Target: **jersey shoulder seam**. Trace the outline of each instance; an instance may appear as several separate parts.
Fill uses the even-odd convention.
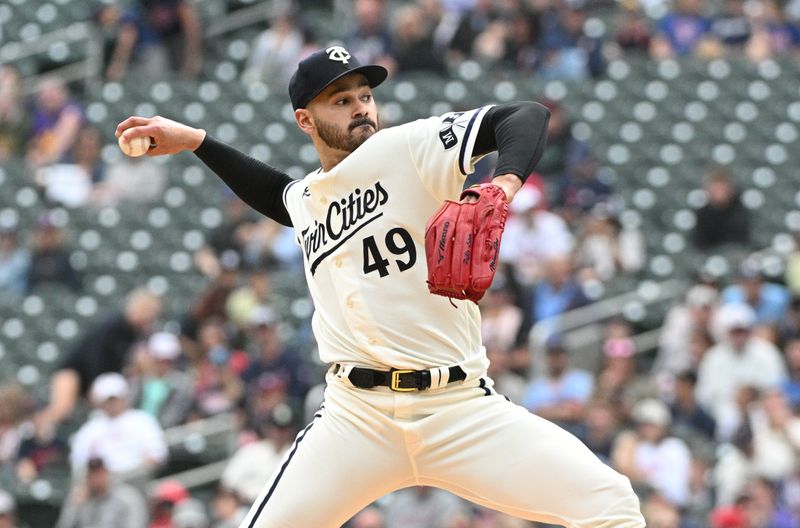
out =
[[[287,210],[287,212],[289,211],[288,200],[288,192],[292,186],[303,180],[292,180],[294,181],[288,183],[284,189],[282,195],[282,200],[284,205]]]

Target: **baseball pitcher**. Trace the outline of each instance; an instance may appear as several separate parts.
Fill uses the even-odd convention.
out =
[[[324,403],[311,424],[301,431],[282,463],[252,507],[241,528],[337,528],[365,506],[393,490],[418,485],[441,487],[473,502],[520,518],[573,527],[635,528],[645,525],[629,481],[602,463],[577,438],[496,394],[486,372],[488,363],[480,334],[480,314],[476,303],[491,282],[508,203],[540,157],[546,138],[548,111],[539,104],[526,102],[477,108],[381,129],[372,90],[388,76],[380,65],[362,65],[341,46],[320,50],[301,62],[288,88],[298,127],[312,139],[322,166],[299,180],[239,152],[197,129],[162,118],[129,117],[116,128],[117,137],[152,137],[150,156],[192,151],[252,207],[281,224],[292,227],[303,253],[305,273],[315,308],[312,324],[322,361],[330,365]],[[461,191],[476,159],[495,150],[499,155],[493,183]]]

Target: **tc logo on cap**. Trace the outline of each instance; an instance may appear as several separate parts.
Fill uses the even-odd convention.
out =
[[[351,56],[347,50],[343,47],[339,46],[334,46],[326,49],[329,60],[341,62],[347,65]]]

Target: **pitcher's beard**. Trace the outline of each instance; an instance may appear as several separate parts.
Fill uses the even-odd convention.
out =
[[[377,124],[368,119],[363,119],[355,121],[356,127],[349,127],[347,132],[343,131],[332,123],[317,119],[315,123],[317,131],[321,140],[331,148],[347,152],[352,152],[362,144],[377,131]],[[361,124],[370,124],[374,127],[366,127],[358,126]]]

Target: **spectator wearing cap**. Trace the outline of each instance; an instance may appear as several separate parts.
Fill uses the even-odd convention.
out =
[[[176,480],[164,480],[159,483],[152,494],[152,507],[151,520],[147,528],[174,528],[173,515],[175,507],[190,498],[189,493],[183,484]]]
[[[753,334],[752,330],[756,321],[755,312],[746,304],[730,303],[722,306],[718,311],[712,323],[720,339],[717,345],[708,350],[699,365],[696,394],[698,402],[712,414],[722,431],[730,431],[728,424],[741,422],[740,412],[736,405],[736,394],[742,387],[749,386],[761,390],[779,387],[787,378],[786,368],[779,350],[771,343]]]
[[[91,398],[98,410],[77,432],[72,442],[71,463],[74,472],[79,474],[90,458],[100,456],[104,461],[105,467],[114,474],[149,474],[165,462],[168,453],[163,431],[156,420],[149,414],[139,409],[130,409],[128,405],[129,389],[128,383],[122,375],[115,373],[106,373],[96,379],[91,390]]]
[[[691,341],[696,332],[707,332],[713,314],[718,302],[719,293],[715,288],[704,284],[696,284],[687,291],[684,302],[671,307],[665,318],[659,338],[659,350],[653,369],[654,373],[672,377],[677,373],[698,367],[691,353]]]
[[[27,276],[27,285],[28,291],[33,291],[44,286],[61,285],[76,292],[80,289],[81,285],[80,277],[72,265],[70,259],[70,251],[66,245],[63,230],[56,225],[51,214],[45,213],[39,219],[34,233],[30,264]]]
[[[1,226],[0,231],[0,293],[7,292],[22,295],[27,291],[27,280],[31,257],[29,251],[19,244],[17,226]]]
[[[147,343],[142,375],[132,379],[130,385],[132,406],[143,410],[156,418],[161,426],[165,429],[185,422],[191,411],[193,404],[193,381],[188,375],[177,368],[175,363],[182,355],[181,343],[175,335],[167,332],[157,332],[150,336]]]
[[[500,260],[513,265],[516,271],[516,279],[525,284],[530,284],[541,277],[548,261],[568,255],[573,249],[574,239],[565,221],[558,215],[545,208],[543,192],[538,186],[528,184],[522,187],[509,207],[510,214],[504,233],[504,242],[500,248]]]
[[[669,435],[671,421],[668,407],[658,399],[644,399],[636,404],[631,415],[637,429],[620,434],[615,444],[612,456],[613,464],[618,470],[630,478],[634,487],[645,486],[656,492],[673,505],[680,508],[688,503],[690,492],[689,486],[691,466],[691,453],[683,441]]]
[[[696,400],[695,391],[698,377],[694,371],[685,371],[675,376],[674,400],[670,405],[672,421],[672,431],[685,438],[700,437],[704,442],[713,441],[716,427],[714,419]]]
[[[81,470],[86,472],[86,482],[74,487],[65,502],[55,528],[77,528],[100,527],[129,528],[145,528],[147,523],[147,507],[144,499],[135,488],[127,484],[115,481],[102,458],[94,456],[85,461]]]
[[[55,76],[50,76],[41,80],[38,84],[31,118],[32,124],[26,155],[28,163],[35,168],[59,162],[70,151],[85,120],[82,108],[72,100],[64,80]]]
[[[771,327],[775,327],[782,321],[788,309],[791,299],[789,291],[782,285],[765,281],[760,270],[755,263],[746,261],[739,267],[738,279],[737,283],[729,286],[722,291],[722,302],[727,303],[744,303],[748,305],[756,312],[756,324]]]
[[[568,368],[569,360],[567,351],[563,344],[556,340],[551,340],[546,346],[547,365],[545,375],[536,379],[527,387],[521,404],[531,412],[556,423],[568,430],[575,431],[577,425],[583,418],[584,408],[594,389],[594,380],[591,373],[577,368]]]
[[[728,168],[718,167],[710,170],[705,180],[704,187],[707,198],[707,203],[695,211],[696,221],[693,234],[694,243],[698,249],[710,249],[725,245],[732,245],[742,247],[749,247],[751,240],[751,222],[749,210],[743,205]]]
[[[280,465],[285,455],[291,447],[294,436],[297,430],[293,413],[290,407],[285,404],[280,404],[273,409],[268,416],[262,417],[255,431],[258,436],[258,440],[244,445],[236,451],[225,468],[221,477],[221,483],[225,488],[235,491],[246,503],[255,501],[272,474]]]
[[[240,524],[247,514],[247,508],[243,504],[237,492],[221,485],[218,489],[213,499],[211,506],[214,523],[213,528],[238,528]]]
[[[542,32],[538,45],[544,55],[538,73],[545,79],[561,79],[580,80],[599,77],[604,73],[606,67],[602,51],[603,42],[601,37],[588,34],[585,30],[587,13],[585,0],[571,0],[559,3],[557,7],[545,10],[542,20]]]
[[[749,425],[753,435],[753,470],[756,475],[775,481],[779,481],[795,474],[800,467],[798,456],[800,452],[800,417],[794,416],[782,392],[778,390],[768,390],[762,394],[760,400],[749,409]]]
[[[44,412],[47,420],[58,424],[70,415],[80,396],[86,395],[90,387],[97,377],[106,372],[121,372],[129,365],[129,352],[135,343],[150,333],[151,328],[161,312],[161,299],[145,289],[137,289],[129,295],[121,312],[113,313],[92,326],[71,348],[60,367],[51,377],[50,404]]]
[[[11,494],[10,494],[4,490],[0,489],[0,528],[24,528],[19,524],[17,523],[16,514],[16,502]]]
[[[284,379],[287,383],[288,393],[293,405],[300,406],[310,386],[310,373],[308,367],[293,348],[287,347],[284,343],[279,330],[279,319],[273,310],[267,306],[262,306],[253,313],[251,320],[251,337],[255,357],[241,376],[244,381],[250,388],[266,373],[276,374]]]
[[[654,385],[649,377],[638,372],[635,343],[627,335],[616,334],[612,331],[604,343],[602,348],[604,365],[597,379],[595,396],[605,400],[616,406],[622,417],[627,418],[635,403],[642,399],[654,396],[656,391]],[[621,326],[623,332],[630,332],[626,325],[614,323],[611,326]]]

